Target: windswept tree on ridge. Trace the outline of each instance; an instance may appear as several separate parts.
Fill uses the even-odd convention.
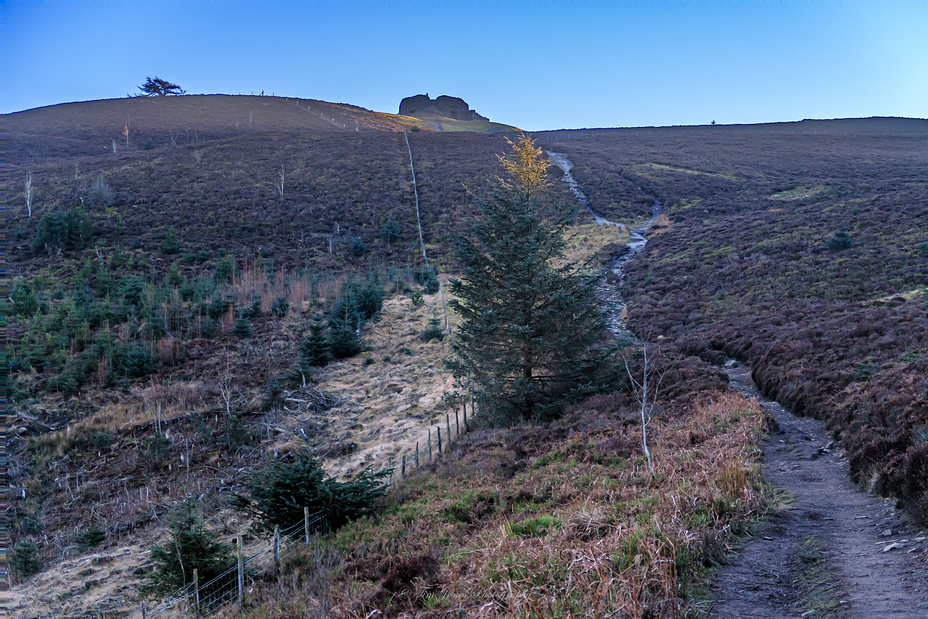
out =
[[[141,92],[138,96],[177,96],[185,94],[186,91],[181,89],[179,86],[156,76],[155,78],[147,77],[145,81],[139,88]]]

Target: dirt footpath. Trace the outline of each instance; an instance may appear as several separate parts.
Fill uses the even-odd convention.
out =
[[[748,368],[737,366],[725,369],[733,386],[741,393],[758,398],[779,425],[764,444],[764,469],[766,480],[782,494],[782,506],[769,521],[763,524],[731,565],[721,568],[713,588],[716,602],[709,616],[718,619],[832,618],[851,619],[928,618],[928,533],[908,524],[889,501],[867,494],[851,483],[842,450],[820,422],[809,418],[798,418],[759,395]]]

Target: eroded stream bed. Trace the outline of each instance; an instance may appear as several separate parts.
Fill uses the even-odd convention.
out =
[[[724,370],[732,387],[744,396],[755,398],[775,420],[763,445],[763,475],[777,494],[776,508],[728,565],[720,568],[712,586],[714,602],[708,616],[717,619],[839,618],[844,619],[928,619],[928,533],[912,525],[894,506],[894,501],[870,495],[851,482],[843,450],[819,420],[793,416],[780,405],[763,397],[752,380],[750,369],[731,360]],[[624,322],[624,302],[617,296],[624,280],[623,267],[644,250],[646,232],[660,213],[660,202],[655,199],[654,218],[644,226],[630,229],[629,250],[612,265],[617,279],[609,293],[617,308],[609,322],[614,335],[635,338]],[[616,225],[596,213],[570,173],[573,164],[562,154],[547,152],[552,162],[564,172],[562,180],[599,225]]]
[[[652,217],[641,225],[631,226],[608,220],[593,210],[588,198],[582,191],[571,173],[574,164],[564,155],[550,151],[546,151],[552,163],[562,170],[563,174],[561,181],[567,185],[580,204],[592,217],[597,224],[603,226],[617,226],[629,232],[627,251],[617,257],[611,267],[614,277],[611,284],[605,285],[599,291],[602,298],[607,301],[615,309],[610,314],[608,321],[610,332],[618,338],[628,338],[637,342],[636,336],[628,329],[625,320],[625,303],[619,294],[624,283],[624,266],[642,252],[647,242],[645,235],[662,213],[662,204],[656,196],[644,194],[653,200]]]

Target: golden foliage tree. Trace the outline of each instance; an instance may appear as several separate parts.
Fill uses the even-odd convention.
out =
[[[557,415],[568,394],[600,387],[613,351],[605,342],[606,320],[596,289],[605,271],[592,269],[592,263],[571,263],[564,260],[565,235],[577,211],[546,199],[548,160],[526,135],[511,143],[512,154],[499,157],[507,176],[498,178],[490,198],[474,199],[479,215],[469,228],[454,239],[454,250],[461,267],[462,277],[451,282],[452,307],[463,319],[455,346],[455,356],[449,363],[457,376],[473,380],[496,413],[504,419],[545,419]]]

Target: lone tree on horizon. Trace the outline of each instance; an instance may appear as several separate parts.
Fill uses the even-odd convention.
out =
[[[499,156],[507,178],[497,178],[493,193],[487,198],[473,200],[479,214],[469,228],[454,239],[454,251],[463,271],[461,277],[451,282],[452,306],[463,319],[449,364],[457,377],[473,379],[497,416],[505,421],[550,419],[558,416],[567,395],[601,387],[614,351],[606,339],[607,320],[595,288],[605,274],[591,262],[571,263],[565,260],[566,236],[577,211],[547,196],[549,161],[525,134],[512,145],[513,156]]]
[[[177,96],[185,94],[186,91],[183,90],[177,85],[162,79],[156,76],[155,78],[147,77],[144,83],[139,88],[141,91],[140,96]]]

